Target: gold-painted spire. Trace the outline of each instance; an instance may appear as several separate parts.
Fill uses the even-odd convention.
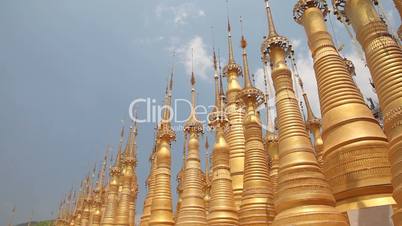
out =
[[[118,206],[118,192],[121,181],[120,179],[121,174],[122,162],[122,147],[124,140],[124,125],[123,125],[120,132],[119,145],[114,164],[111,168],[109,173],[110,177],[107,188],[104,213],[101,219],[101,226],[111,226],[115,224],[116,217]]]
[[[135,142],[137,134],[137,127],[136,122],[137,121],[133,120],[133,124],[130,129],[124,155],[122,175],[121,178],[121,184],[120,197],[118,209],[116,217],[116,224],[129,225],[134,225],[135,210],[136,190],[137,189],[135,168],[136,164],[136,146]]]
[[[167,112],[159,125],[157,133],[157,147],[155,152],[156,168],[155,166],[154,185],[154,190],[151,207],[151,213],[149,223],[150,226],[168,225],[172,225],[174,224],[172,204],[172,196],[170,184],[171,178],[171,143],[177,136],[171,127],[170,118],[171,103],[173,84],[173,78],[174,70],[172,70],[169,87],[168,100],[165,104],[165,112]]]
[[[258,89],[252,86],[250,79],[247,56],[245,49],[247,45],[243,34],[242,41],[245,87],[239,92],[237,97],[246,110],[244,119],[242,125],[244,129],[245,139],[244,179],[244,184],[239,213],[239,221],[240,225],[268,225],[273,221],[274,213],[272,186],[269,176],[268,156],[265,150],[262,135],[262,129],[260,119],[257,111],[257,107],[264,103],[264,93]]]
[[[136,139],[138,131],[137,124],[138,123],[134,120],[131,122],[133,123],[131,127],[130,125],[130,130],[128,139],[127,144],[125,150],[125,159],[129,158],[133,160],[135,163],[136,159]]]
[[[189,135],[188,146],[188,152],[183,175],[183,187],[182,200],[180,208],[176,218],[176,226],[181,226],[194,224],[195,225],[207,225],[206,213],[204,200],[205,192],[203,180],[203,176],[200,163],[199,139],[199,135],[203,133],[203,124],[196,118],[195,109],[195,76],[193,70],[191,78],[192,108],[191,115],[184,126],[184,132]]]
[[[218,59],[219,65],[219,96],[219,105],[218,105],[221,110],[225,107],[225,101],[226,97],[224,88],[223,81],[222,69],[220,59]]]
[[[204,197],[205,207],[206,216],[208,216],[209,212],[210,193],[210,188],[211,184],[210,179],[210,162],[209,147],[208,136],[206,136],[205,143],[205,193]]]
[[[164,108],[162,120],[163,123],[167,123],[170,121],[171,113],[172,96],[173,86],[173,79],[175,71],[175,64],[173,61],[170,77],[167,85],[164,103]],[[175,52],[173,56],[174,58],[175,56]]]
[[[194,58],[193,49],[192,52],[192,64],[191,81],[190,79],[191,85],[191,109],[190,116],[184,126],[185,131],[190,132],[192,131],[190,130],[194,130],[194,132],[198,134],[203,132],[203,126],[202,124],[197,118],[195,110],[196,104],[196,91],[195,87],[196,81],[194,70]]]
[[[242,67],[235,63],[234,56],[231,33],[231,28],[229,18],[229,12],[228,14],[228,31],[229,62],[224,68],[224,74],[227,79],[227,91],[226,89],[227,103],[225,107],[227,111],[227,116],[230,122],[231,128],[225,132],[225,135],[230,147],[230,167],[233,189],[237,208],[240,208],[241,196],[243,191],[244,163],[245,150],[244,143],[244,129],[242,124],[244,113],[240,108],[237,97],[242,88],[237,78],[242,75]]]
[[[108,146],[107,146],[103,160],[102,165],[102,166],[99,170],[99,177],[97,183],[97,190],[102,190],[103,186],[104,178],[105,180],[105,175],[107,167],[107,164],[109,152],[110,147]]]
[[[137,121],[133,119],[133,126],[130,144],[129,151],[129,152],[126,157],[126,162],[128,161],[127,159],[130,158],[131,162],[125,164],[130,165],[131,169],[132,170],[130,174],[131,178],[130,183],[130,190],[129,211],[129,226],[134,226],[135,222],[136,212],[136,203],[138,191],[138,186],[136,170],[137,160],[137,145],[136,141],[138,133],[138,128]],[[136,117],[134,118],[137,118],[137,114]]]
[[[217,110],[216,108],[220,109],[219,108],[220,102],[220,97],[219,76],[218,66],[216,54],[215,47],[213,50],[213,56],[214,72],[215,90],[215,111]]]
[[[228,25],[227,23],[228,40],[229,59],[229,64],[235,64],[234,52],[232,38],[231,30],[231,26],[229,16],[227,17],[227,21]]]
[[[323,142],[321,134],[321,119],[317,118],[314,114],[308,98],[307,94],[304,90],[302,84],[301,85],[303,92],[303,96],[306,107],[307,115],[306,126],[308,130],[308,131],[312,133],[314,137],[314,146],[318,162],[322,167],[324,163],[323,158],[324,153],[323,152]]]
[[[89,226],[90,215],[90,211],[91,207],[90,205],[92,201],[92,177],[94,174],[94,172],[89,172],[86,178],[85,186],[86,184],[83,202],[83,207],[81,221],[81,226]],[[94,171],[96,171],[96,164],[93,170]]]
[[[302,93],[303,97],[306,107],[307,115],[307,122],[313,122],[319,119],[315,116],[313,111],[309,100],[307,96],[307,94],[304,89],[304,84],[300,77],[298,82],[301,90],[303,94]],[[318,124],[320,124],[319,121]]]
[[[122,147],[124,140],[124,131],[125,129],[124,124],[121,129],[119,142],[118,151],[116,157],[115,163],[114,164],[114,168],[118,169],[120,170],[122,158]]]
[[[244,73],[243,71],[244,79],[244,84],[245,88],[249,88],[253,87],[250,77],[249,67],[248,60],[247,52],[246,50],[247,46],[247,42],[244,35],[243,26],[243,20],[244,19],[240,18],[241,28],[242,36],[241,43],[241,47],[243,51],[242,55],[243,57],[243,67]]]
[[[85,183],[85,179],[82,179],[80,185],[78,192],[78,196],[76,202],[74,213],[74,215],[72,221],[74,224],[75,225],[79,226],[81,222],[82,213],[83,209],[84,191]]]
[[[209,173],[210,169],[209,164],[210,160],[209,151],[209,147],[208,136],[206,136],[205,145],[205,174],[207,186],[209,186],[210,182]]]
[[[233,80],[233,84],[229,84],[228,89],[228,91],[235,92],[239,89],[240,89],[240,85],[239,85],[237,80],[236,79],[237,76],[241,76],[242,74],[241,68],[240,66],[236,64],[234,54],[233,44],[232,37],[232,32],[230,20],[229,15],[229,5],[228,0],[227,1],[227,37],[229,58],[228,63],[225,67],[224,69],[224,73],[228,78],[228,80]]]
[[[94,190],[94,195],[93,200],[91,204],[91,210],[90,225],[95,226],[99,226],[101,222],[102,210],[102,202],[104,191],[103,182],[107,165],[107,160],[109,149],[109,145],[106,149],[104,158],[102,164],[103,165],[99,168],[98,179],[96,183],[96,186]]]
[[[307,96],[307,93],[305,92],[303,92],[303,96],[306,107],[307,115],[307,121],[314,121],[319,119],[314,115],[314,113],[310,104],[310,102]]]
[[[209,125],[216,130],[215,143],[212,155],[212,172],[209,190],[208,213],[208,225],[212,226],[223,225],[238,225],[238,216],[234,198],[232,181],[230,173],[229,158],[229,146],[225,139],[224,132],[224,128],[228,123],[228,119],[225,111],[223,108],[224,100],[223,102],[224,95],[222,81],[222,74],[215,71],[214,75],[217,105],[215,109],[208,115]],[[221,69],[220,64],[220,57],[218,57],[219,61],[219,69]],[[206,141],[206,151],[209,145]],[[214,208],[218,206],[220,208]]]
[[[216,53],[215,46],[213,49],[213,60],[214,68],[214,72],[218,72],[219,68],[218,67],[218,61]]]
[[[195,112],[196,98],[196,94],[195,87],[196,81],[194,71],[194,51],[192,48],[192,64],[191,81],[191,94],[192,100],[191,98],[192,106],[191,113],[194,118],[196,117]]]
[[[219,91],[220,89],[219,96],[219,108],[223,109],[225,106],[225,102],[226,104],[225,100],[226,98],[223,85],[223,80],[221,75],[219,78],[219,88],[220,86]]]
[[[270,38],[278,36],[278,34],[276,30],[272,14],[270,5],[269,4],[269,0],[265,0],[265,5],[268,23],[269,34],[268,37],[270,37]]]
[[[286,37],[279,35],[276,30],[275,25],[272,14],[270,5],[269,4],[269,0],[264,0],[265,2],[266,14],[267,12],[268,31],[269,33],[264,41],[261,46],[262,60],[263,58],[264,63],[267,63],[267,59],[269,59],[269,54],[272,48],[277,47],[278,47],[284,50],[285,57],[289,56],[293,51],[292,47],[289,41]]]

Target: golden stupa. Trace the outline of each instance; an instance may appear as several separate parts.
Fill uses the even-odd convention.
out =
[[[201,226],[251,226],[255,225],[294,226],[339,226],[356,225],[349,217],[353,211],[373,210],[374,218],[378,208],[387,207],[394,210],[392,219],[395,226],[402,226],[402,50],[398,38],[392,34],[376,8],[377,0],[332,0],[333,12],[342,23],[354,30],[355,37],[363,50],[378,96],[383,119],[383,127],[365,102],[364,97],[353,77],[356,73],[353,62],[343,57],[335,45],[325,19],[330,12],[327,2],[322,0],[297,0],[293,12],[294,20],[304,28],[313,62],[314,73],[306,75],[316,78],[320,103],[312,102],[301,78],[297,72],[294,49],[287,37],[278,34],[269,0],[264,0],[269,31],[261,46],[261,56],[264,72],[265,93],[257,88],[250,72],[247,50],[248,44],[242,29],[241,43],[242,65],[236,64],[231,25],[229,18],[227,26],[228,62],[223,69],[213,47],[213,75],[209,78],[214,84],[214,108],[208,113],[208,123],[202,122],[196,112],[196,74],[193,67],[191,75],[191,108],[190,115],[184,125],[182,161],[179,172],[172,172],[172,143],[176,137],[172,120],[173,82],[174,66],[167,85],[161,119],[155,128],[154,147],[149,153],[149,170],[145,185],[146,193],[141,211],[136,209],[137,193],[143,188],[137,185],[137,139],[138,125],[134,120],[128,134],[126,146],[123,151],[124,126],[121,131],[119,145],[114,162],[107,167],[109,155],[108,149],[95,179],[95,168],[82,181],[78,191],[70,191],[60,203],[56,226]],[[209,139],[205,137],[205,148],[200,145],[206,124],[214,131],[213,153],[209,154]],[[173,174],[177,180],[177,200],[173,200],[171,182]],[[266,127],[262,122],[260,106],[266,106]],[[395,5],[402,16],[402,1],[394,0]],[[205,150],[205,169],[201,164],[201,153]],[[321,114],[313,110],[318,104]],[[261,30],[265,27],[265,21],[261,21]],[[270,104],[269,99],[274,99],[276,104]],[[245,81],[238,81],[241,75]],[[273,90],[269,90],[272,81]]]

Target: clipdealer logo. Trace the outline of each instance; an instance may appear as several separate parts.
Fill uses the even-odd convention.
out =
[[[156,99],[147,97],[149,98],[138,98],[132,101],[129,106],[129,115],[132,120],[138,123],[152,123],[154,124],[164,120],[163,116],[165,111],[168,113],[167,121],[171,121],[170,122],[175,125],[172,126],[174,130],[178,131],[183,129],[185,123],[190,119],[191,116],[192,102],[186,99],[174,99],[171,106],[163,104],[159,104]],[[203,105],[199,104],[194,107],[194,112],[197,117],[198,121],[204,125],[205,128],[208,124],[208,116],[210,112],[217,111],[221,111],[214,105]],[[237,108],[225,108],[224,110],[228,118],[230,114],[247,114],[246,109],[239,103]],[[267,130],[266,120],[259,119],[255,121],[263,128],[261,129]],[[264,112],[265,106],[263,105],[256,109],[256,112]],[[225,130],[230,129],[231,125],[227,125]],[[145,112],[145,114],[137,114],[141,108],[141,113]]]

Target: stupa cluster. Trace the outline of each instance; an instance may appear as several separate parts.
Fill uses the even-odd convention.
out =
[[[136,145],[137,127],[135,123],[130,128],[127,143],[123,151],[124,131],[122,127],[119,147],[115,161],[109,168],[109,174],[108,181],[105,180],[107,175],[108,150],[107,150],[101,167],[99,170],[97,180],[94,182],[96,167],[85,178],[81,183],[79,191],[71,191],[60,204],[58,217],[54,224],[59,226],[76,225],[86,226],[115,225],[135,225],[136,204],[138,189],[137,178],[135,168],[137,163],[136,156]]]
[[[269,225],[278,226],[343,226],[350,225],[347,211],[384,206],[393,206],[393,225],[402,226],[402,50],[397,37],[393,36],[376,9],[377,0],[332,0],[334,12],[340,21],[353,29],[357,40],[363,50],[379,100],[381,114],[373,114],[353,78],[355,73],[353,63],[343,57],[335,46],[333,38],[327,28],[326,19],[330,11],[326,2],[322,0],[298,0],[294,7],[293,15],[296,22],[304,27],[314,64],[314,70],[318,88],[321,119],[314,114],[300,77],[295,69],[294,50],[287,37],[280,35],[275,27],[269,0],[264,0],[268,23],[268,33],[261,46],[261,58],[265,68],[269,68],[274,90],[273,96],[256,88],[249,71],[246,39],[243,34],[241,39],[242,65],[236,64],[231,32],[231,25],[228,19],[228,63],[221,69],[214,50],[214,67],[215,107],[208,117],[209,126],[215,130],[215,140],[211,156],[207,158],[206,170],[201,169],[200,137],[205,127],[196,116],[196,80],[194,70],[191,76],[191,94],[192,106],[191,115],[184,127],[184,142],[183,165],[177,176],[178,184],[178,199],[174,212],[171,183],[171,144],[175,139],[176,135],[172,128],[169,109],[165,108],[154,139],[154,148],[150,155],[150,171],[146,183],[147,193],[142,210],[137,210],[135,203],[138,189],[135,170],[136,162],[136,143],[137,125],[133,125],[130,130],[126,147],[123,152],[123,135],[114,165],[109,169],[109,181],[105,184],[106,158],[100,170],[96,184],[89,175],[82,183],[80,191],[75,195],[70,194],[61,205],[56,226],[116,225],[123,226],[199,226],[203,225],[228,226],[238,225],[247,226]],[[172,106],[173,71],[166,92],[164,106]],[[266,104],[267,110],[267,132],[263,130],[258,106]],[[268,107],[268,98],[275,98],[276,120]],[[394,0],[401,14],[402,1]],[[305,109],[300,108],[300,99],[304,100]],[[241,75],[244,80],[242,86],[238,79]],[[136,213],[142,217],[135,222]],[[264,82],[267,88],[267,69]],[[227,79],[224,87],[223,75]]]

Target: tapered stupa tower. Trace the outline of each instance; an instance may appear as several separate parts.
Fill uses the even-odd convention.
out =
[[[102,214],[102,207],[103,203],[104,189],[103,185],[106,171],[108,154],[108,149],[107,147],[103,161],[102,166],[99,170],[99,177],[97,183],[96,181],[96,186],[94,192],[94,199],[92,205],[93,210],[92,217],[92,226],[99,226],[101,222]]]
[[[307,116],[306,123],[307,131],[313,135],[314,143],[314,147],[317,159],[320,165],[322,166],[324,162],[323,157],[323,142],[321,134],[321,119],[317,118],[314,113],[312,109],[311,105],[306,92],[304,90],[303,83],[300,84],[302,89],[304,102],[306,107]]]
[[[207,220],[206,215],[204,198],[205,194],[205,183],[203,180],[203,174],[201,169],[199,145],[199,137],[203,132],[203,125],[197,118],[195,110],[196,98],[195,84],[196,82],[194,72],[194,70],[191,75],[191,80],[192,90],[191,88],[192,99],[191,112],[188,121],[185,123],[184,132],[188,134],[188,153],[183,176],[183,191],[181,197],[182,201],[178,215],[176,219],[176,225],[180,226],[207,225]]]
[[[268,155],[270,172],[270,178],[272,185],[272,193],[274,198],[277,190],[278,179],[279,163],[279,147],[278,134],[274,124],[274,120],[270,111],[268,101],[269,99],[268,82],[266,70],[266,62],[264,62],[264,81],[266,93],[265,96],[266,120],[267,124],[265,139],[265,148]],[[266,56],[263,57],[266,59]]]
[[[67,225],[67,213],[68,215],[67,208],[67,197],[65,196],[63,200],[60,203],[58,212],[58,216],[55,222],[55,226],[63,226]],[[28,224],[28,226],[30,226],[32,221],[32,215],[31,218]]]
[[[106,194],[106,207],[101,223],[102,226],[112,226],[115,224],[118,205],[118,193],[120,181],[121,171],[122,146],[124,137],[124,127],[122,127],[120,135],[120,140],[115,162],[109,173],[110,177],[108,186],[108,190]]]
[[[182,155],[182,166],[180,170],[177,175],[177,191],[178,197],[176,207],[175,218],[175,222],[180,210],[182,202],[183,187],[184,179],[184,174],[186,162],[187,154],[187,143],[188,134],[184,132],[183,152]]]
[[[264,103],[265,97],[263,92],[253,86],[250,79],[249,68],[246,49],[247,45],[244,35],[242,36],[241,46],[243,50],[244,88],[239,92],[238,97],[244,108],[246,113],[243,122],[245,138],[245,156],[244,179],[243,191],[239,213],[239,221],[240,225],[245,225],[254,226],[271,224],[274,217],[274,208],[273,201],[272,184],[269,177],[268,156],[264,148],[261,122],[257,111],[257,107]]]
[[[133,182],[135,179],[136,151],[135,142],[137,134],[136,122],[134,121],[132,127],[131,125],[127,143],[125,150],[123,154],[124,157],[123,162],[123,166],[121,178],[121,182],[122,186],[121,191],[121,195],[119,199],[119,203],[115,222],[117,225],[128,226],[126,225],[133,226],[134,224],[135,213],[133,213],[132,202],[135,202],[136,197],[134,197],[132,192],[133,186]]]
[[[222,83],[222,79],[219,75],[215,51],[214,52],[214,63],[215,95],[215,107],[208,117],[209,125],[215,129],[215,142],[212,155],[212,174],[210,192],[208,223],[209,226],[238,225],[238,216],[234,198],[231,173],[230,174],[229,153],[229,146],[226,141],[224,135],[224,129],[229,123],[225,110],[224,101],[224,93]]]
[[[150,171],[149,175],[147,179],[147,184],[148,192],[144,202],[143,213],[141,217],[140,224],[140,226],[148,226],[151,215],[151,212],[152,200],[155,194],[154,195],[155,185],[155,176],[157,163],[156,162],[156,145],[157,147],[156,140],[152,151],[150,156],[149,161],[151,165],[150,167]]]
[[[277,190],[278,183],[279,163],[279,144],[278,135],[276,131],[268,132],[267,130],[267,133],[265,137],[265,145],[266,151],[268,154],[269,161],[270,165],[270,179],[272,186],[272,191],[273,197],[275,197]]]
[[[129,166],[132,171],[130,172],[131,178],[130,190],[129,211],[129,226],[135,226],[136,214],[136,203],[138,191],[138,184],[136,172],[137,158],[137,146],[136,139],[138,132],[138,128],[136,124],[136,121],[134,121],[133,130],[133,134],[128,138],[130,138],[126,152],[126,157],[125,159],[126,167]]]
[[[242,68],[235,62],[234,55],[230,23],[228,18],[228,39],[229,59],[228,63],[224,68],[224,74],[227,78],[227,104],[226,108],[227,114],[230,124],[230,129],[226,130],[225,134],[226,140],[230,147],[230,168],[235,201],[237,208],[240,208],[241,199],[243,188],[245,146],[244,130],[242,124],[244,116],[244,113],[238,103],[237,96],[241,88],[237,78],[242,75]]]
[[[80,187],[76,204],[76,206],[72,222],[74,226],[80,226],[83,212],[85,195],[86,179],[83,179]]]
[[[313,149],[308,136],[293,87],[292,76],[285,59],[292,53],[292,49],[287,38],[277,34],[274,24],[268,0],[265,0],[266,4],[266,8],[269,24],[269,34],[262,45],[262,54],[269,59],[272,71],[272,77],[276,93],[276,106],[278,118],[279,136],[279,177],[278,188],[275,200],[275,205],[277,214],[273,223],[274,226],[291,225],[305,225],[314,226],[331,225],[344,226],[348,225],[346,219],[340,212],[335,209],[335,201],[328,184],[323,174],[315,157]]]
[[[391,196],[392,192],[390,166],[388,158],[388,142],[381,128],[365,103],[349,72],[343,59],[339,54],[327,29],[324,18],[328,11],[326,4],[318,0],[299,0],[294,8],[294,17],[296,21],[304,26],[312,56],[314,60],[314,67],[320,98],[323,132],[322,130],[324,160],[323,169],[337,201],[337,208],[342,211],[363,207],[368,207],[391,204],[393,200]]]
[[[206,216],[208,216],[209,212],[210,190],[210,184],[211,186],[210,179],[211,179],[210,172],[210,163],[209,146],[208,137],[206,137],[205,142],[205,164],[205,192],[204,199]]]
[[[157,147],[156,156],[155,185],[154,194],[152,199],[151,216],[149,223],[150,226],[169,226],[174,225],[172,205],[171,180],[171,142],[177,137],[171,126],[171,103],[172,99],[173,77],[173,70],[172,72],[167,96],[165,98],[165,104],[162,119],[157,132]]]
[[[392,168],[392,181],[394,189],[393,195],[400,209],[394,214],[394,223],[397,225],[402,225],[402,169],[401,165],[402,159],[402,82],[402,50],[399,44],[390,34],[386,25],[379,16],[373,5],[377,1],[363,0],[334,0],[333,2],[336,12],[340,19],[350,23],[355,31],[357,40],[359,41],[365,53],[367,64],[373,78],[380,104],[384,117],[384,128],[385,132],[388,137],[390,146],[390,157]],[[399,0],[394,0],[400,13],[402,8],[402,2]]]
[[[85,186],[86,184],[85,193],[85,197],[84,195],[82,214],[80,226],[89,226],[90,214],[91,210],[92,196],[92,184],[91,175],[88,175],[86,181]]]

